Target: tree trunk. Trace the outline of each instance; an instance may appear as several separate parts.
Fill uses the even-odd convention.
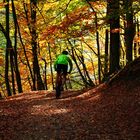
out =
[[[120,58],[120,31],[119,33],[120,27],[120,23],[119,8],[119,0],[108,0],[108,12],[107,10],[108,14],[110,27],[110,68],[109,70],[110,74],[114,73],[115,71],[120,69],[120,64],[119,66]]]
[[[49,56],[50,60],[50,66],[51,76],[51,80],[53,88],[54,90],[55,88],[53,75],[52,60],[52,59],[50,47],[50,43],[48,43]]]
[[[31,86],[31,90],[35,90],[36,89],[35,85],[35,81],[33,71],[30,65],[26,51],[25,45],[24,44],[22,40],[21,34],[19,29],[19,25],[18,27],[19,35],[20,39],[23,49],[26,61],[27,61],[27,65],[29,69],[30,74],[32,81],[32,85],[29,81],[29,83]],[[28,9],[26,3],[23,3],[23,5],[26,17],[28,27],[30,31],[31,31],[29,19],[28,14]]]
[[[15,69],[16,79],[18,90],[19,93],[23,92],[22,87],[20,74],[18,65],[17,54],[17,30],[18,26],[16,14],[14,3],[14,1],[12,0],[12,6],[13,16],[15,28],[15,40],[14,51],[13,55],[14,53],[14,60],[15,64],[14,62],[15,66]]]
[[[98,75],[99,85],[101,82],[101,64],[100,51],[99,37],[98,26],[97,16],[96,12],[92,6],[89,0],[86,0],[86,1],[92,10],[95,14],[95,24],[96,38],[97,45],[98,59]]]
[[[12,49],[10,45],[10,59],[11,71],[12,85],[12,90],[13,94],[16,94],[15,84],[15,80],[14,69],[14,63],[13,59],[14,61],[13,56],[13,47]]]
[[[9,96],[13,95],[12,94],[10,85],[9,80],[9,73],[8,75],[9,71],[9,54],[10,56],[9,49],[10,51],[9,47],[9,43],[10,43],[8,39],[7,38],[9,38],[9,0],[6,1],[7,3],[5,7],[6,9],[6,30],[5,34],[6,38],[7,42],[6,43],[6,47],[5,62],[5,79],[6,87],[8,95]],[[3,31],[4,33],[4,28]]]
[[[33,56],[33,67],[34,77],[35,81],[34,82],[36,89],[41,90],[45,89],[44,86],[40,73],[40,69],[38,60],[37,49],[37,40],[36,25],[36,10],[37,2],[38,1],[34,0],[29,1],[31,2],[31,30],[30,30],[32,38],[31,41]]]
[[[75,50],[74,49],[72,44],[69,39],[67,40],[70,45],[71,45],[72,57],[73,61],[74,61],[80,75],[82,79],[82,81],[86,88],[90,85],[89,84],[83,75],[81,71],[78,63],[76,59],[75,54],[77,55]]]
[[[85,79],[87,82],[89,86],[95,86],[95,85],[91,79],[87,70],[86,66],[84,62],[84,57],[82,53],[81,56],[79,56],[76,54],[78,59],[81,63],[83,67],[83,69],[85,76],[84,74]]]
[[[137,18],[137,25],[136,23],[137,32],[137,36],[139,39],[140,35],[140,33],[139,35],[140,31],[139,20]],[[137,55],[140,56],[140,42],[137,43],[138,47],[137,50],[137,52],[138,50]]]
[[[99,85],[101,82],[101,64],[100,51],[99,38],[99,33],[100,32],[96,31],[96,38],[97,44],[98,58],[98,75]]]
[[[42,60],[44,62],[44,66],[43,77],[45,90],[48,90],[47,79],[47,63],[45,59],[43,57]]]
[[[124,36],[126,48],[126,62],[129,63],[133,60],[133,51],[132,53],[133,47],[133,41],[135,33],[135,27],[133,21],[133,15],[132,4],[132,0],[124,0],[124,6],[126,17],[125,32],[125,36]]]
[[[108,30],[106,30],[105,39],[105,56],[104,69],[104,76],[106,77],[108,73],[108,38],[109,40],[108,34]]]

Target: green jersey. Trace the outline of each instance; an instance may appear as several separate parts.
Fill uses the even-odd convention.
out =
[[[70,73],[72,69],[72,63],[70,58],[68,58],[70,57],[64,54],[60,54],[57,58],[54,64],[54,68],[56,69],[56,65],[59,64],[68,65],[69,63],[70,67]]]

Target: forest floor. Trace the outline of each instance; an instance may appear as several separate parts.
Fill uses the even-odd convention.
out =
[[[9,97],[0,101],[0,140],[139,140],[140,138],[140,58],[133,63],[125,68],[118,74],[109,83],[103,84],[95,88],[89,90],[83,91],[75,91],[73,90],[63,91],[61,99],[55,99],[55,95],[54,91],[40,91],[24,93],[17,95],[13,97]]]

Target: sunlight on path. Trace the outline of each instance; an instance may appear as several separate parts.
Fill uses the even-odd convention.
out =
[[[43,105],[34,105],[33,108],[32,107],[30,111],[32,115],[45,115],[49,116],[57,114],[62,114],[67,113],[71,111],[70,109],[62,108],[56,108],[56,107],[52,105],[48,105],[47,104]]]

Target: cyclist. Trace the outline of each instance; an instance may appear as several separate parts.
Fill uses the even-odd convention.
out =
[[[56,84],[58,84],[61,73],[63,73],[62,86],[63,88],[63,84],[64,85],[66,81],[66,77],[68,73],[71,73],[73,66],[72,62],[69,56],[68,57],[68,53],[65,49],[56,59],[56,61],[54,63],[54,68],[57,73],[56,80]],[[68,65],[69,67],[69,72],[68,69]]]

